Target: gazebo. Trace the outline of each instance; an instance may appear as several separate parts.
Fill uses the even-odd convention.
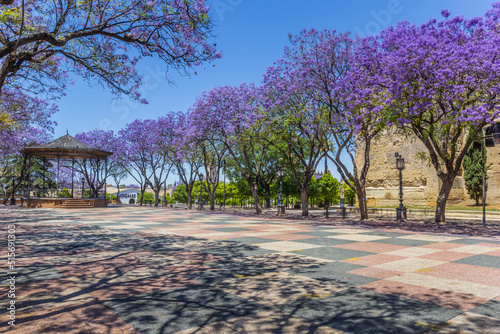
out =
[[[72,186],[71,193],[73,196],[74,162],[77,160],[94,159],[105,160],[105,168],[107,168],[107,157],[114,153],[93,148],[71,136],[67,134],[45,145],[26,147],[21,151],[31,163],[31,157],[38,157],[43,158],[44,174],[46,170],[46,159],[57,159],[57,176],[56,183],[57,185],[56,194],[59,194],[59,172],[61,160],[72,160]],[[49,208],[83,208],[102,207],[107,206],[106,193],[106,184],[104,184],[104,198],[83,198],[83,188],[82,191],[82,198],[78,199],[74,198],[54,198],[44,197],[44,191],[42,188],[42,193],[40,197],[31,197],[31,187],[30,176],[31,170],[28,170],[28,187],[27,196],[21,200],[21,206],[29,208],[38,208],[42,207]],[[42,181],[45,182],[45,176]]]

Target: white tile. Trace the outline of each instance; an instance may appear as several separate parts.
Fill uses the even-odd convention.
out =
[[[450,249],[449,251],[466,253],[477,254],[481,254],[489,252],[493,251],[492,250],[492,248],[487,246],[473,245],[466,245],[468,246],[464,246],[456,248]]]
[[[425,241],[434,242],[447,242],[459,239],[462,239],[458,237],[441,236],[437,235],[418,234],[414,234],[416,235],[401,236],[396,238],[415,240]]]
[[[411,248],[407,248],[394,251],[386,252],[384,254],[400,256],[409,257],[417,257],[422,255],[426,255],[441,251],[440,249],[436,249],[417,247],[409,247]]]
[[[436,277],[428,275],[423,275],[416,273],[406,273],[399,276],[394,276],[386,279],[388,280],[431,288],[453,291],[459,293],[470,294],[479,297],[490,299],[494,298],[500,295],[500,287],[494,287],[475,283]]]
[[[276,242],[265,242],[267,243],[258,244],[259,247],[265,249],[285,252],[290,251],[295,251],[307,249],[317,248],[324,247],[322,246],[308,244],[290,241],[278,241]]]
[[[408,258],[404,259],[385,263],[373,266],[374,267],[388,270],[404,272],[413,272],[419,270],[425,269],[430,267],[446,263],[447,262],[441,261],[431,260],[419,258]]]
[[[353,233],[354,234],[349,234],[337,235],[327,236],[326,238],[338,239],[345,240],[349,240],[363,242],[377,240],[385,239],[389,238],[387,237],[372,235],[359,234]]]

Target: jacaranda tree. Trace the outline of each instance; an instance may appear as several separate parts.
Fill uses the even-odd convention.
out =
[[[136,65],[140,58],[156,56],[170,68],[182,70],[219,57],[211,40],[212,23],[205,0],[175,0],[161,1],[84,0],[80,1],[70,0],[59,1],[15,0],[13,6],[0,6],[0,19],[2,23],[0,38],[0,92],[4,93],[4,88],[14,89],[24,92],[43,91],[47,92],[56,89],[63,89],[68,80],[67,72],[75,73],[86,79],[94,79],[110,87],[114,92],[130,94],[137,97],[141,78],[136,69]]]
[[[250,84],[243,84],[235,87],[224,86],[216,88],[202,95],[195,103],[191,111],[192,125],[192,133],[202,138],[208,134],[216,138],[225,145],[241,176],[248,182],[254,201],[256,212],[261,213],[261,209],[258,192],[258,180],[261,172],[262,160],[269,144],[265,139],[267,135],[265,117],[262,106],[261,90]]]
[[[281,153],[286,169],[290,170],[296,184],[301,191],[302,216],[308,216],[308,193],[312,178],[321,159],[324,155],[329,142],[330,127],[329,125],[328,110],[314,101],[308,94],[303,70],[293,57],[289,56],[289,48],[285,48],[285,58],[277,60],[274,65],[267,70],[264,81],[265,106],[271,120],[268,124],[269,131],[273,136],[267,138]]]
[[[305,30],[294,36],[289,36],[290,46],[285,48],[284,59],[278,62],[280,69],[288,69],[284,79],[290,82],[283,87],[289,92],[283,95],[288,99],[292,99],[292,104],[296,106],[301,104],[293,101],[300,97],[306,101],[309,115],[302,117],[294,116],[293,120],[297,119],[304,123],[304,117],[309,121],[319,117],[321,125],[315,125],[313,134],[319,138],[310,137],[317,143],[316,151],[324,149],[325,154],[334,164],[342,179],[350,180],[359,199],[360,217],[364,219],[369,218],[365,200],[366,196],[365,186],[367,174],[370,166],[369,156],[372,140],[378,135],[382,128],[379,123],[375,122],[375,117],[356,118],[356,109],[347,105],[347,96],[354,86],[359,83],[347,81],[346,77],[352,66],[352,55],[356,43],[350,38],[348,33],[341,33],[330,30],[318,31],[313,29]],[[356,152],[364,152],[361,165],[356,160]],[[289,108],[285,111],[289,112],[294,108]],[[318,156],[313,161],[318,160],[322,156]],[[307,171],[307,166],[302,167]],[[267,75],[273,75],[272,71]]]
[[[203,159],[200,153],[200,149],[197,144],[200,139],[198,138],[193,138],[189,135],[190,121],[188,114],[178,113],[175,120],[175,135],[173,145],[175,153],[173,162],[179,177],[183,184],[183,194],[185,191],[186,198],[181,201],[177,198],[178,202],[187,203],[188,209],[192,209],[192,195],[194,184],[198,177],[199,173],[199,169],[203,163]]]
[[[90,190],[91,197],[98,197],[98,193],[107,183],[107,179],[110,172],[118,167],[120,163],[120,160],[118,155],[113,154],[106,159],[87,159],[70,161],[66,161],[65,165],[69,170],[74,169],[76,175],[81,175],[85,178]],[[118,139],[112,130],[107,131],[103,130],[93,130],[76,134],[75,138],[91,147],[101,150],[115,153],[115,152],[119,151],[119,144]]]
[[[404,22],[385,30],[375,37],[368,37],[361,41],[352,75],[363,84],[353,91],[350,102],[353,108],[358,108],[360,122],[365,118],[380,118],[389,125],[393,125],[409,136],[418,138],[426,147],[428,159],[434,168],[441,183],[436,205],[435,222],[445,222],[445,206],[455,178],[459,173],[465,155],[473,139],[469,136],[499,116],[500,76],[500,36],[499,31],[500,3],[496,3],[485,16],[471,19],[460,17],[449,18],[450,13],[446,10],[441,11],[446,20],[440,21],[434,19],[420,26]]]
[[[152,0],[148,1],[134,0],[129,1],[113,0],[66,0],[58,1],[14,0],[0,7],[0,101],[11,106],[36,96],[40,99],[53,99],[63,95],[66,85],[71,82],[71,74],[76,74],[90,83],[97,83],[110,88],[113,93],[126,94],[145,103],[140,96],[141,76],[136,67],[141,58],[157,57],[165,66],[165,74],[171,69],[186,73],[193,67],[220,57],[212,40],[212,23],[205,0]],[[0,113],[0,129],[13,127],[20,120],[15,114],[22,114],[22,118],[36,122],[36,115],[24,109],[2,107]]]

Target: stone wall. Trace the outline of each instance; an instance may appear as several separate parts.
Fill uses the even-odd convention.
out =
[[[396,168],[395,152],[399,153],[405,160],[405,168],[403,172],[403,182],[404,204],[416,206],[435,205],[441,181],[437,178],[434,167],[427,162],[417,158],[417,152],[427,152],[425,146],[416,139],[411,141],[392,133],[387,133],[372,145],[372,149],[370,155],[371,163],[367,178],[366,190],[368,198],[374,198],[377,206],[397,206],[399,202],[399,172]],[[488,148],[487,163],[492,164],[488,172],[489,177],[487,199],[487,203],[498,203],[500,199],[500,144],[495,147]],[[455,180],[448,202],[449,204],[462,202],[469,199],[461,173]],[[359,169],[361,165],[363,156],[362,152],[356,152],[356,162]]]

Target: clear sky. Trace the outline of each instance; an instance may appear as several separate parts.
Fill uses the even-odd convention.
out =
[[[140,63],[139,70],[145,76],[146,86],[143,91],[145,98],[149,101],[148,105],[140,104],[128,98],[117,99],[107,89],[97,85],[91,86],[75,77],[75,85],[70,86],[65,97],[58,101],[59,111],[53,118],[59,123],[55,130],[55,138],[65,134],[67,129],[71,135],[81,132],[95,129],[118,130],[135,119],[156,118],[170,111],[186,111],[200,94],[217,86],[237,85],[243,82],[260,83],[263,75],[268,67],[281,56],[289,34],[296,34],[303,29],[335,29],[339,31],[350,31],[359,35],[372,35],[385,28],[405,20],[419,24],[427,21],[431,18],[441,18],[441,9],[449,9],[453,15],[472,17],[483,15],[491,6],[494,1],[476,0],[360,0],[349,1],[314,0],[208,0],[214,21],[217,46],[224,56],[212,65],[196,67],[196,73],[188,77],[179,75],[173,72],[169,73],[169,79],[174,81],[173,85],[168,83],[165,77],[165,66],[156,59],[150,59],[146,62]]]

